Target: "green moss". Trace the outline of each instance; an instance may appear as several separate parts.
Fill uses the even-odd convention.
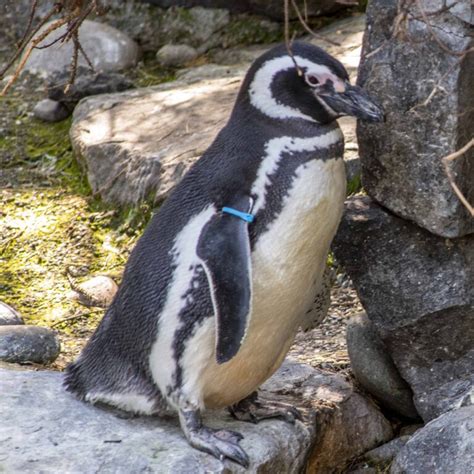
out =
[[[133,208],[117,210],[92,196],[84,171],[74,158],[69,138],[70,119],[54,124],[43,123],[23,114],[19,120],[18,101],[0,102],[0,111],[13,119],[9,121],[8,128],[0,137],[0,166],[11,174],[11,186],[1,190],[0,229],[0,299],[19,310],[27,323],[53,327],[59,331],[64,351],[55,367],[61,368],[75,356],[103,314],[102,310],[82,307],[68,297],[70,287],[66,274],[67,269],[76,270],[80,275],[109,274],[119,281],[126,261],[133,246],[141,234],[152,213],[152,206],[146,203]],[[162,76],[157,80],[162,83]]]
[[[163,67],[156,62],[154,53],[152,57],[148,55],[143,64],[135,70],[133,81],[136,87],[148,87],[172,81],[176,79],[175,69]]]
[[[84,171],[77,162],[73,155],[71,144],[69,138],[69,131],[72,119],[70,118],[60,122],[51,124],[34,119],[23,125],[29,129],[25,141],[25,152],[30,163],[38,163],[38,166],[48,173],[53,184],[60,184],[69,191],[83,196],[90,195],[91,191]]]
[[[362,188],[361,177],[360,175],[356,175],[347,183],[346,194],[348,196],[358,193]]]

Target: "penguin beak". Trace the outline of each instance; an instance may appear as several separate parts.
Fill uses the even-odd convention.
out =
[[[380,122],[384,120],[384,109],[360,87],[351,85],[349,82],[344,82],[344,91],[337,92],[334,88],[329,88],[332,90],[321,90],[318,95],[320,99],[324,101],[330,108],[340,116],[345,115],[354,116],[364,121],[375,122]]]

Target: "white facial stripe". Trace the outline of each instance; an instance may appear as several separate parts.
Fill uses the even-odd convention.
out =
[[[312,122],[316,122],[313,118],[303,113],[297,109],[286,105],[279,102],[273,97],[271,87],[274,78],[277,73],[283,70],[294,68],[294,63],[290,56],[286,55],[266,61],[256,73],[254,78],[249,88],[250,103],[267,116],[280,119],[293,118],[298,118]],[[317,64],[299,56],[295,56],[295,60],[298,66],[307,68],[306,74],[323,75],[335,77],[333,73],[325,66]]]
[[[257,196],[251,213],[255,214],[265,206],[266,198],[266,187],[270,182],[270,177],[277,171],[279,163],[284,153],[311,151],[322,148],[326,148],[342,140],[343,136],[339,128],[336,128],[323,135],[307,138],[297,138],[285,136],[272,139],[265,145],[265,156],[258,170],[256,179],[252,187],[251,194]]]
[[[172,384],[172,376],[176,367],[176,362],[173,352],[173,342],[176,331],[179,329],[180,323],[178,316],[180,312],[188,303],[183,296],[190,287],[196,266],[202,263],[196,252],[196,245],[192,245],[197,242],[203,228],[216,212],[215,206],[210,205],[191,219],[176,237],[172,251],[174,256],[173,263],[176,267],[171,281],[169,285],[165,303],[159,323],[158,337],[153,345],[150,356],[150,366],[153,378],[162,392],[166,394],[166,388]]]

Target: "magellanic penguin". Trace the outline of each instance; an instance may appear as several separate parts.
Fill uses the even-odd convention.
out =
[[[248,398],[281,364],[313,299],[322,276],[329,247],[341,217],[346,187],[343,153],[343,136],[335,119],[343,115],[352,115],[364,120],[379,121],[383,116],[382,110],[361,88],[350,85],[348,75],[341,63],[316,46],[301,42],[294,42],[291,57],[284,45],[276,46],[256,60],[245,77],[229,120],[202,157],[195,163],[151,221],[130,255],[118,293],[78,360],[68,367],[65,379],[67,389],[89,403],[102,402],[139,414],[167,414],[170,410],[178,412],[181,426],[191,445],[222,459],[228,458],[248,467],[249,457],[239,445],[241,434],[231,431],[210,429],[202,424],[201,411],[206,408],[232,407],[233,414],[253,421],[279,413]],[[242,406],[252,411],[247,417]]]

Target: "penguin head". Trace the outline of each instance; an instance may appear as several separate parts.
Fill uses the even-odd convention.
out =
[[[366,121],[383,121],[383,109],[361,88],[350,84],[347,72],[341,63],[322,49],[309,43],[293,41],[290,55],[285,45],[280,45],[270,50],[256,60],[248,72],[243,84],[239,98],[241,102],[249,100],[251,105],[265,115],[279,120],[298,119],[325,124],[345,115],[350,115]]]

